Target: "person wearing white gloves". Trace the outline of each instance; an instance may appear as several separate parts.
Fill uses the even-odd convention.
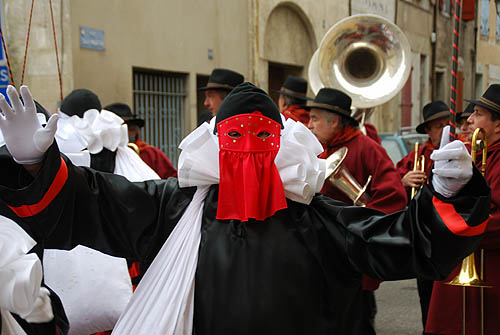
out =
[[[436,159],[435,173],[405,210],[389,215],[371,209],[349,206],[316,193],[321,189],[325,176],[325,161],[315,157],[322,151],[321,145],[302,124],[289,120],[284,124],[276,106],[265,92],[247,82],[235,87],[224,101],[211,125],[203,124],[182,141],[178,179],[131,183],[122,177],[72,165],[59,151],[51,138],[55,127],[42,128],[27,120],[34,117],[29,89],[22,87],[23,107],[13,86],[7,89],[13,108],[0,95],[0,125],[9,151],[19,165],[0,156],[0,214],[11,217],[38,241],[53,248],[70,248],[79,243],[112,255],[153,261],[114,330],[114,334],[273,334],[357,334],[348,322],[355,290],[360,284],[362,273],[384,280],[396,280],[416,277],[442,279],[480,243],[489,211],[489,187],[457,143],[443,144]],[[34,177],[18,184],[14,177],[26,170]],[[23,139],[16,137],[13,133],[24,133]]]
[[[483,269],[482,279],[489,288],[485,288],[481,295],[481,290],[476,288],[466,288],[465,292],[461,287],[447,285],[446,282],[454,279],[460,270],[460,266],[455,269],[445,281],[434,282],[433,293],[431,300],[426,332],[433,334],[470,334],[479,333],[482,326],[483,334],[488,335],[498,333],[498,321],[500,317],[500,258],[500,163],[500,84],[492,84],[479,99],[470,101],[469,106],[473,105],[472,112],[467,121],[473,129],[482,128],[487,139],[486,167],[484,177],[491,189],[490,214],[484,237],[480,244],[474,253],[477,270]],[[482,152],[477,152],[476,166],[481,166],[483,156]],[[463,329],[462,309],[465,308],[466,328]],[[466,296],[466,304],[463,308],[464,291]],[[439,169],[443,171],[448,167],[443,166]],[[447,158],[440,155],[442,159]],[[481,304],[483,308],[481,314]]]

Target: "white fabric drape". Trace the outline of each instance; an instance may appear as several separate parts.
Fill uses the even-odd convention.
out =
[[[6,320],[2,324],[2,334],[24,334],[19,332],[19,326],[12,317],[9,312],[15,313],[23,317],[31,316],[40,321],[49,321],[52,317],[52,310],[50,309],[47,314],[39,315],[32,315],[36,307],[47,310],[46,302],[40,300],[45,293],[40,288],[42,277],[42,268],[41,263],[36,254],[26,254],[35,246],[36,242],[21,228],[13,221],[6,217],[0,216],[0,312],[2,315],[2,320]],[[50,300],[47,305],[50,306]]]
[[[44,265],[45,281],[60,297],[64,305],[66,313],[70,323],[70,334],[89,334],[112,329],[132,296],[132,286],[125,259],[113,257],[83,246],[77,246],[71,251],[50,249],[44,251]],[[128,138],[127,127],[121,118],[109,111],[88,110],[84,114],[82,119],[77,116],[70,117],[62,113],[58,123],[58,129],[55,137],[61,152],[65,154],[75,165],[88,167],[90,163],[90,153],[97,154],[105,148],[116,152],[114,173],[121,175],[132,181],[140,181],[160,178],[132,149],[127,146]]]
[[[178,147],[182,150],[179,160],[178,180],[181,187],[197,186],[197,190],[190,204],[144,276],[129,304],[114,329],[113,335],[163,335],[167,334],[184,335],[191,334],[194,308],[194,283],[201,230],[201,224],[204,201],[210,185],[219,183],[218,141],[217,136],[213,134],[214,118],[210,124],[204,123],[184,139]],[[289,119],[282,133],[281,147],[275,161],[282,180],[286,196],[294,201],[309,204],[315,193],[320,191],[325,177],[325,161],[316,157],[324,150],[313,134],[302,124]]]

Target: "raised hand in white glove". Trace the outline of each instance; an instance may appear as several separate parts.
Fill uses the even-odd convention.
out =
[[[435,190],[443,196],[448,198],[455,195],[469,182],[472,177],[473,171],[473,167],[471,157],[463,142],[456,140],[449,143],[449,133],[450,127],[446,126],[442,132],[440,147],[438,150],[434,150],[430,157],[434,162],[432,183]]]
[[[58,115],[55,114],[50,117],[45,127],[41,126],[37,116],[36,109],[32,96],[27,86],[21,86],[20,91],[24,104],[22,103],[16,90],[13,86],[9,85],[7,89],[7,93],[12,105],[11,109],[4,96],[0,93],[0,108],[2,112],[0,116],[0,130],[2,131],[6,146],[16,162],[20,164],[34,164],[42,161],[45,153],[53,142],[57,126]]]

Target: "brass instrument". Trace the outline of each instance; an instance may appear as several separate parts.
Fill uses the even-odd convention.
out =
[[[484,335],[484,288],[492,288],[489,286],[485,285],[483,277],[484,277],[484,249],[482,249],[480,256],[481,263],[480,264],[480,277],[477,272],[475,262],[475,253],[473,252],[463,260],[459,274],[451,281],[446,284],[463,287],[463,309],[462,322],[463,334],[465,335],[466,295],[465,287],[476,287],[481,289],[481,326],[480,333]],[[482,156],[481,173],[484,175],[486,167],[487,151],[487,138],[484,129],[480,128],[476,128],[473,133],[471,144],[471,154],[473,165],[476,161],[477,151],[482,145]],[[480,132],[483,134],[483,140],[478,140],[478,136]]]
[[[342,167],[342,164],[348,152],[348,147],[342,147],[329,156],[326,160],[327,167],[326,170],[326,180],[328,180],[335,186],[343,192],[353,201],[353,205],[358,206],[365,207],[370,200],[370,198],[366,192],[368,186],[373,176],[370,175],[365,185],[361,186],[354,178],[346,168]]]
[[[351,97],[353,107],[358,109],[360,115],[352,114],[356,119],[361,120],[360,128],[363,132],[363,124],[367,114],[372,112],[373,108],[386,102],[396,95],[404,85],[409,77],[411,66],[411,50],[409,42],[404,34],[397,26],[381,16],[373,15],[354,15],[343,19],[331,27],[322,39],[319,47],[314,53],[309,63],[308,72],[310,86],[315,95],[322,87],[330,87],[342,90]],[[327,158],[327,179],[348,196],[356,206],[365,206],[371,198],[365,193],[372,177],[369,177],[367,183],[363,186],[358,183],[347,170],[341,166],[347,152],[347,148],[343,147]]]
[[[308,69],[309,82],[312,90],[316,95],[322,87],[330,87],[342,90],[352,98],[352,106],[358,108],[369,108],[383,104],[396,95],[404,85],[409,77],[411,66],[411,47],[405,35],[395,24],[380,16],[363,14],[350,16],[341,20],[330,28],[321,41],[320,45],[311,58]]]
[[[419,158],[418,152],[419,148],[419,144],[417,141],[414,146],[414,152],[415,150],[414,158],[414,162],[413,171],[417,171],[424,172],[425,170],[425,156],[421,154]],[[416,194],[419,189],[423,186],[423,184],[417,189],[416,187],[412,187],[411,190],[411,198],[413,198]]]
[[[140,154],[140,150],[138,146],[134,143],[133,142],[129,142],[127,145],[127,146],[135,151],[138,155]]]

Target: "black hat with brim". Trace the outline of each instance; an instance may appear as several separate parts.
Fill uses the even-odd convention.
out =
[[[303,108],[310,111],[312,108],[316,108],[324,110],[335,113],[342,116],[346,117],[351,120],[357,124],[359,124],[359,122],[351,116],[351,107],[352,99],[348,95],[341,91],[336,89],[330,88],[322,88],[318,93],[313,101],[302,107]]]
[[[143,119],[139,118],[137,118],[135,114],[133,114],[130,108],[127,104],[121,103],[112,103],[112,104],[105,106],[104,109],[112,112],[121,117],[124,121],[124,123],[138,126],[141,128],[143,127],[145,123]]]
[[[306,96],[307,92],[307,81],[302,78],[289,75],[280,90],[276,90],[272,92],[274,92],[283,95],[304,100],[304,102],[308,100],[314,100]]]
[[[201,91],[212,90],[221,90],[230,91],[240,84],[243,83],[244,79],[243,75],[231,70],[218,68],[219,69],[214,69],[209,77],[208,81],[207,86],[198,89]]]
[[[431,102],[424,106],[423,111],[423,115],[424,121],[416,127],[416,131],[421,134],[426,134],[425,128],[426,128],[428,122],[445,117],[447,117],[450,115],[449,108],[444,102],[440,100],[436,100]]]
[[[283,129],[283,125],[280,112],[277,106],[267,93],[248,82],[246,82],[234,88],[228,96],[224,99],[219,108],[216,115],[216,124],[228,118],[242,114],[251,114],[255,112],[259,112],[264,116],[278,123]],[[217,133],[217,127],[216,126],[213,133]]]
[[[491,84],[479,100],[470,100],[464,99],[472,104],[480,106],[498,114],[500,114],[500,84]]]

